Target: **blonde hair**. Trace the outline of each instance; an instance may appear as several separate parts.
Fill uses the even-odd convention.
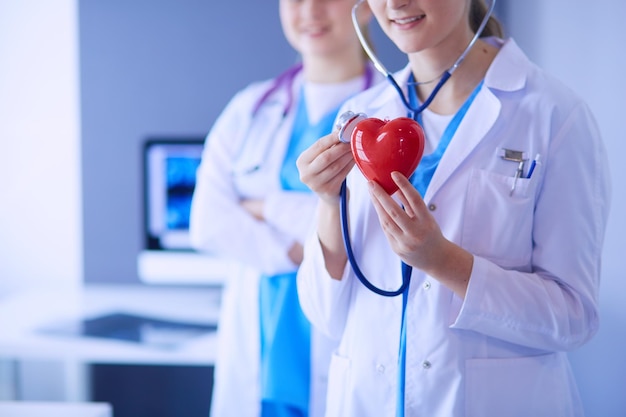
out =
[[[485,0],[471,0],[470,12],[469,15],[470,27],[475,33],[478,29],[488,10]],[[491,15],[480,37],[485,37],[494,36],[502,38],[504,37],[504,29],[500,21],[496,17]]]

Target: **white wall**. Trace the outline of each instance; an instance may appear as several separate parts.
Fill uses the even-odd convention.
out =
[[[80,162],[77,18],[77,0],[0,0],[0,293],[28,286],[36,287],[78,285],[82,273],[80,177]]]
[[[626,94],[626,57],[624,53],[626,40],[626,2],[622,0],[601,0],[594,2],[579,0],[508,0],[509,32],[538,64],[557,76],[586,99],[596,116],[609,153],[613,184],[613,200],[605,243],[600,300],[601,327],[597,336],[587,345],[570,355],[589,417],[626,417],[626,244],[626,135],[624,127]]]

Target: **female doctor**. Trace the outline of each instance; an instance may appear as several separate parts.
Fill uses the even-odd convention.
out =
[[[347,102],[343,109],[379,118],[416,117],[424,128],[427,142],[423,160],[410,180],[396,172],[392,177],[400,189],[391,196],[356,170],[349,145],[339,142],[337,131],[322,138],[303,153],[297,162],[303,181],[320,197],[315,234],[307,240],[304,259],[298,274],[298,289],[303,310],[316,328],[341,341],[330,363],[327,417],[427,416],[432,417],[491,416],[548,417],[581,416],[583,411],[566,354],[589,340],[598,329],[598,292],[601,254],[610,197],[607,157],[594,119],[585,103],[567,88],[530,62],[512,39],[504,40],[492,18],[476,43],[424,111],[415,111],[432,93],[443,72],[449,69],[468,45],[487,9],[482,0],[367,0],[372,11],[387,36],[408,55],[409,65],[394,76],[413,109],[408,111],[395,88],[385,82]],[[396,290],[401,283],[403,264],[413,269],[408,289],[399,297],[384,297],[368,290],[356,277],[345,251],[340,222],[339,186],[347,175],[349,235],[356,263],[366,278],[382,290]]]
[[[218,333],[218,352],[211,415],[215,417],[322,416],[324,411],[325,389],[330,352],[335,343],[312,331],[298,304],[295,275],[302,258],[303,244],[314,213],[316,197],[300,180],[295,163],[297,156],[316,139],[332,130],[339,106],[345,99],[382,80],[368,64],[349,16],[355,0],[280,0],[279,7],[282,28],[289,43],[301,56],[301,62],[275,79],[254,83],[237,94],[226,107],[207,137],[191,211],[191,236],[195,247],[246,266],[244,273],[232,277],[224,289]],[[371,13],[365,8],[358,16],[364,26],[371,20]]]

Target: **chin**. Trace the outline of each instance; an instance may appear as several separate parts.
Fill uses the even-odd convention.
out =
[[[397,45],[398,49],[402,52],[406,54],[410,54],[419,52],[423,50],[422,48],[418,48],[413,45]]]
[[[405,36],[404,41],[395,41],[393,42],[399,50],[406,54],[414,53],[422,51],[424,49],[423,45],[418,44],[411,39],[406,39],[406,37]]]

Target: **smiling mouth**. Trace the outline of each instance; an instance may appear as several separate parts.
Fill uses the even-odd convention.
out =
[[[422,19],[426,16],[424,14],[422,15],[412,17],[397,19],[393,19],[392,22],[393,22],[400,25],[404,25],[412,23]]]
[[[315,36],[313,37],[319,36],[327,32],[327,28],[325,27],[309,27],[304,30],[304,33],[308,34],[310,36]]]

